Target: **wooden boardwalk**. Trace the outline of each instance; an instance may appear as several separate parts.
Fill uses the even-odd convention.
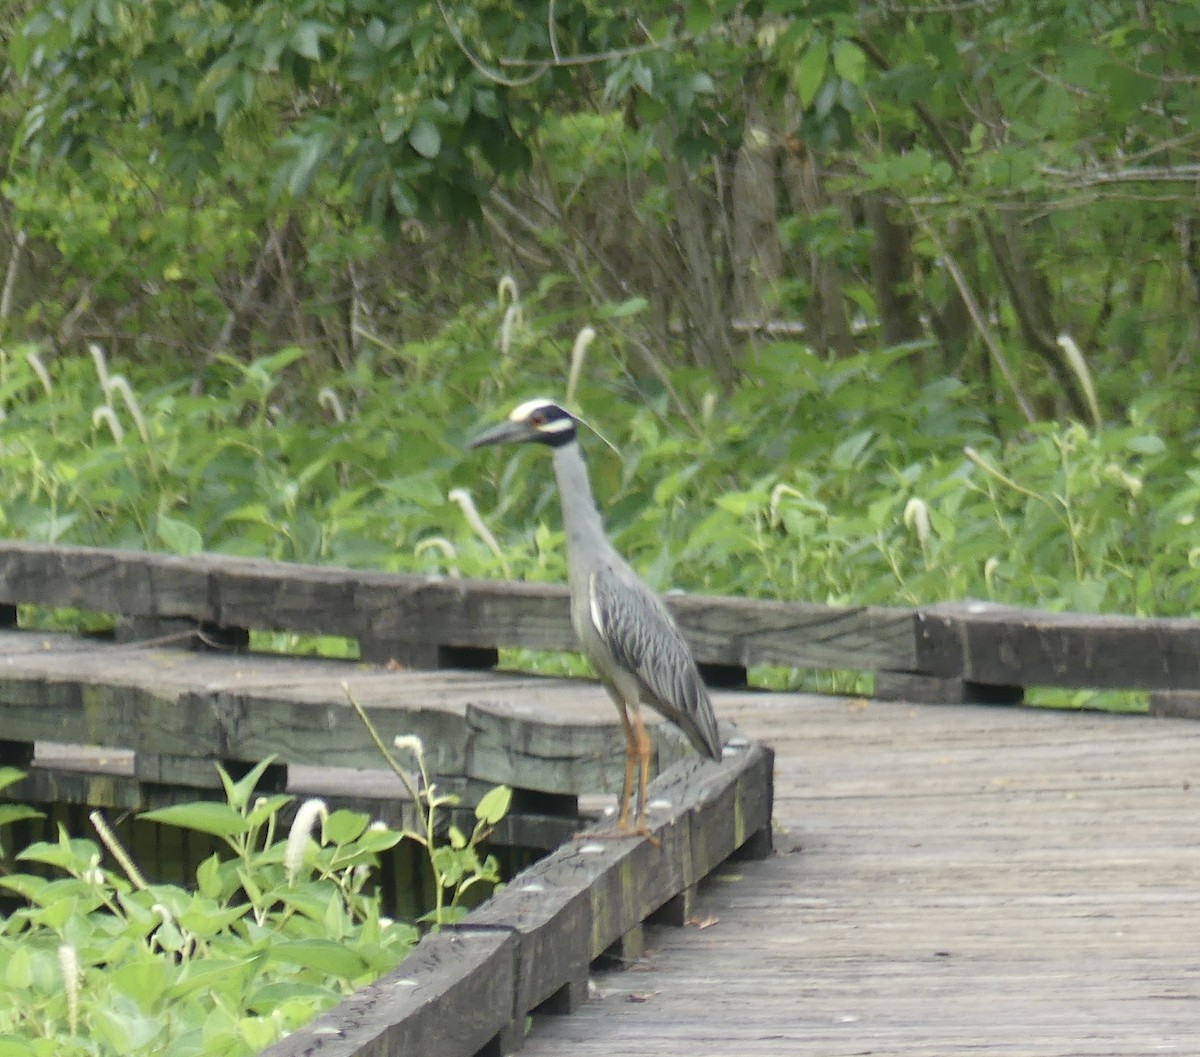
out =
[[[718,696],[718,712],[776,748],[776,854],[765,861],[727,864],[702,890],[692,928],[648,927],[646,956],[625,968],[594,976],[593,999],[569,1017],[538,1017],[523,1052],[532,1056],[638,1054],[956,1057],[965,1054],[1035,1057],[1200,1054],[1200,724],[1190,720],[1052,712],[1025,708],[889,703],[805,696],[731,693]]]

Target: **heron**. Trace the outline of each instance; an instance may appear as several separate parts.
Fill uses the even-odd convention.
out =
[[[523,402],[502,422],[469,441],[470,448],[506,443],[536,442],[550,447],[565,529],[571,618],[581,649],[617,708],[626,744],[624,780],[616,831],[629,833],[631,807],[636,777],[638,808],[633,830],[647,836],[646,801],[652,746],[640,714],[640,704],[647,704],[680,728],[700,755],[721,761],[722,745],[711,701],[690,648],[676,622],[657,594],[649,589],[607,539],[577,437],[578,418],[553,401],[541,398]]]

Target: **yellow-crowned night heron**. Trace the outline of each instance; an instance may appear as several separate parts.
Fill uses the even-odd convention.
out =
[[[534,399],[513,409],[508,420],[470,441],[471,448],[507,442],[538,442],[551,447],[565,528],[572,622],[583,650],[618,709],[626,741],[626,768],[617,829],[628,830],[635,771],[638,795],[637,830],[645,832],[646,793],[652,744],[639,715],[639,703],[648,704],[682,729],[698,752],[719,761],[723,753],[711,702],[691,652],[675,622],[656,594],[649,590],[606,538],[576,435],[577,419],[550,400]]]

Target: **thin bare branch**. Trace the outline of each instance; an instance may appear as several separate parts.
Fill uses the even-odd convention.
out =
[[[1021,390],[1006,357],[993,335],[960,267],[932,224],[917,210],[912,211],[918,224],[935,247],[953,281],[979,335],[990,355],[1006,381],[1022,414],[1031,425],[1037,421],[1036,414]]]
[[[1193,184],[1200,180],[1200,164],[1173,166],[1142,166],[1111,170],[1076,170],[1044,166],[1041,171],[1045,175],[1070,181],[1074,186],[1085,187],[1127,183],[1182,183]]]

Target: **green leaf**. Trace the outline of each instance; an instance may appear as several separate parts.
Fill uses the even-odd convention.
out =
[[[21,780],[25,777],[25,772],[19,769],[11,767],[0,767],[0,791]]]
[[[834,42],[832,55],[834,69],[838,76],[860,87],[864,84],[866,73],[866,56],[857,44],[849,40],[841,39]]]
[[[645,311],[649,306],[648,300],[641,296],[636,296],[614,304],[606,304],[600,307],[598,314],[600,318],[607,320],[628,318]]]
[[[288,190],[293,196],[300,197],[307,192],[316,169],[327,153],[328,143],[325,136],[318,133],[295,141],[298,148],[287,181]]]
[[[134,961],[126,961],[110,970],[110,984],[120,993],[136,1000],[142,1009],[152,1009],[163,990],[168,976],[167,966],[162,960],[144,956]]]
[[[488,825],[494,825],[504,818],[510,807],[512,795],[512,789],[506,786],[497,786],[486,793],[480,800],[475,810],[475,817]]]
[[[377,853],[392,848],[404,839],[405,833],[385,828],[368,828],[359,838],[354,846],[357,852]]]
[[[277,758],[273,753],[258,763],[240,779],[235,782],[221,765],[217,766],[229,805],[239,811],[248,805],[256,787],[264,772]]]
[[[811,106],[824,80],[828,63],[829,51],[826,41],[819,37],[811,42],[800,60],[794,73],[793,82],[802,106],[806,108]]]
[[[447,835],[451,848],[458,850],[464,849],[467,844],[467,839],[459,827],[455,825],[450,825],[447,830]]]
[[[443,888],[451,888],[458,884],[464,876],[465,870],[462,853],[450,847],[442,846],[434,849],[431,855],[431,863]]]
[[[320,42],[323,27],[318,23],[304,22],[297,27],[291,38],[291,47],[294,52],[313,61],[319,61],[321,57]]]
[[[341,943],[319,938],[288,940],[273,943],[267,951],[267,960],[302,966],[346,980],[356,979],[366,971],[367,965],[356,952]]]
[[[231,837],[247,832],[247,824],[238,811],[224,803],[204,801],[170,806],[141,813],[139,818],[222,837]]]
[[[299,999],[313,1001],[322,1005],[331,1004],[342,997],[338,990],[304,981],[288,980],[267,983],[251,993],[246,1004],[251,1011],[264,1014],[269,1014],[288,1001]]]
[[[160,513],[156,519],[156,533],[160,541],[173,553],[184,555],[195,555],[203,550],[203,540],[199,531],[187,523]]]
[[[220,858],[215,852],[202,862],[196,870],[197,890],[201,896],[207,899],[217,899],[221,893]]]
[[[13,804],[0,804],[0,825],[4,825],[12,822],[45,817],[44,813],[23,805]]]
[[[35,842],[24,849],[15,857],[21,861],[38,862],[58,867],[69,872],[79,873],[90,865],[93,858],[99,854],[99,850],[95,844],[88,840],[69,838],[64,830],[60,829],[60,839],[56,842]]]
[[[420,119],[414,123],[408,137],[409,143],[416,152],[427,159],[432,159],[437,157],[441,149],[441,135],[437,125],[426,119]]]
[[[370,821],[368,814],[346,809],[339,809],[332,812],[324,822],[324,835],[327,842],[337,845],[344,845],[356,840],[364,833]]]
[[[1157,455],[1166,450],[1166,443],[1154,433],[1132,437],[1126,441],[1125,447],[1129,450],[1142,455]]]

